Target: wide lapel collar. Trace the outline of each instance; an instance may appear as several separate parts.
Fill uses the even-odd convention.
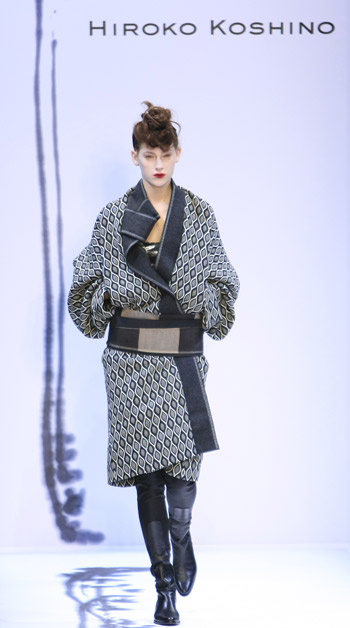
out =
[[[170,282],[180,246],[183,228],[183,223],[185,203],[185,192],[181,189],[172,180],[172,193],[160,244],[159,250],[156,261],[155,266],[156,271],[162,276],[165,281]]]
[[[122,238],[125,255],[127,255],[130,248],[139,242],[144,242],[156,222],[160,216],[148,199],[141,179],[137,185],[129,195],[122,222],[121,229]]]
[[[169,282],[159,274],[155,268],[151,266],[147,253],[139,244],[145,242],[152,228],[160,216],[147,197],[142,181],[141,179],[129,195],[121,226],[121,232],[123,248],[129,267],[138,275],[148,280],[173,297],[174,296],[169,286]]]

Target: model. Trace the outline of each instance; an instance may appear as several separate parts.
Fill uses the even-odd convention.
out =
[[[234,305],[239,289],[239,280],[223,248],[213,211],[209,204],[191,192],[176,185],[172,178],[181,150],[170,110],[144,102],[147,108],[140,121],[134,125],[132,159],[141,171],[141,180],[121,198],[103,208],[97,218],[90,243],[74,261],[74,276],[68,299],[68,307],[74,323],[89,338],[102,338],[109,326],[107,345],[103,354],[103,361],[108,402],[109,441],[108,446],[108,483],[114,486],[136,486],[140,522],[158,594],[154,618],[155,624],[176,625],[180,622],[176,606],[176,590],[182,595],[190,594],[196,575],[196,565],[190,533],[191,516],[203,452],[219,449],[204,386],[208,365],[203,353],[203,331],[216,340],[225,337],[234,323]]]

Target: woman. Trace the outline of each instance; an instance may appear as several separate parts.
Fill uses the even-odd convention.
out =
[[[227,257],[220,239],[213,210],[205,201],[174,183],[172,176],[181,151],[170,110],[145,102],[147,108],[140,121],[134,125],[132,159],[141,171],[142,179],[121,198],[107,205],[98,215],[91,242],[74,261],[74,277],[67,304],[73,321],[87,337],[101,338],[109,325],[108,341],[103,356],[109,418],[108,481],[113,486],[136,486],[140,522],[158,594],[154,619],[156,624],[173,625],[180,623],[174,594],[189,595],[197,572],[189,528],[203,452],[219,449],[204,387],[208,364],[202,352],[203,331],[216,340],[225,337],[234,322],[234,305],[239,289],[238,277]]]

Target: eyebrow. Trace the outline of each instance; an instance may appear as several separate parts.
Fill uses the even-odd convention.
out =
[[[154,155],[156,154],[155,152],[150,149],[145,149],[144,152],[147,153]],[[162,151],[162,155],[163,154],[171,152],[171,149],[167,149],[167,150]]]

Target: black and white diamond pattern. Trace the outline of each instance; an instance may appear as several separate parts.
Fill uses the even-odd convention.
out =
[[[180,377],[174,360],[170,357],[122,352],[106,348],[103,354],[109,418],[108,481],[113,485],[125,486],[134,484],[134,475],[164,468],[172,475],[189,480],[197,480],[202,457],[197,454],[189,421],[185,398]],[[146,312],[159,313],[160,293],[157,287],[134,273],[127,266],[119,229],[128,198],[128,192],[123,198],[107,205],[98,216],[90,243],[74,261],[74,277],[67,304],[73,321],[85,335],[94,338],[102,338],[116,307],[126,307]],[[234,323],[234,304],[239,288],[238,278],[223,249],[212,207],[187,190],[182,238],[170,285],[184,312],[201,314],[205,331],[215,339],[223,338]],[[204,380],[207,370],[207,360],[203,356],[195,358]],[[111,296],[111,304],[105,302],[103,296],[107,290]]]
[[[103,361],[108,401],[109,425],[108,460],[108,482],[113,485],[132,485],[137,474],[148,473],[165,467],[171,475],[190,480],[197,479],[202,456],[198,455],[194,442],[180,377],[174,361],[171,357],[131,353],[106,348],[103,354]],[[202,377],[206,378],[207,364],[204,357],[199,357],[198,362]]]
[[[238,277],[227,256],[221,241],[214,213],[210,205],[186,189],[186,203],[183,234],[178,257],[174,269],[170,285],[182,307],[184,311],[202,313],[203,325],[206,332],[215,339],[220,339],[227,335],[235,320],[234,303],[237,297],[239,289],[239,282]]]

